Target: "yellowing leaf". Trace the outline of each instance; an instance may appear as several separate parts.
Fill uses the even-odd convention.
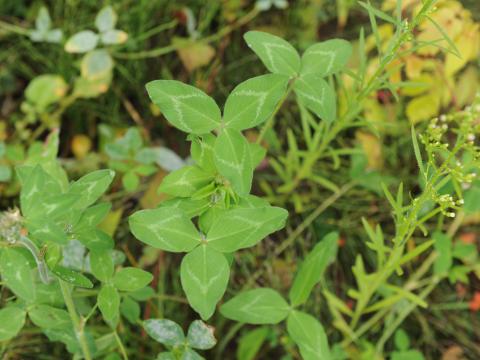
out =
[[[478,55],[479,29],[479,24],[470,24],[466,25],[464,31],[456,38],[455,44],[461,56],[459,57],[451,53],[446,54],[445,73],[448,76],[452,76],[460,70],[471,60],[475,59]]]
[[[196,69],[204,66],[209,64],[215,55],[215,49],[211,46],[207,44],[198,43],[194,43],[184,47],[180,47],[177,51],[180,58],[183,64],[188,71],[191,72]],[[173,43],[187,43],[191,41],[185,39],[179,38],[175,38]]]
[[[361,144],[368,161],[368,170],[378,170],[383,168],[384,161],[382,152],[382,148],[380,140],[372,134],[365,132],[361,131],[357,131],[355,135],[357,140]]]
[[[91,148],[92,144],[91,139],[87,136],[82,134],[78,134],[73,137],[72,142],[72,151],[74,155],[77,159],[81,159],[85,157],[88,153]]]
[[[430,93],[418,97],[409,102],[406,109],[406,113],[410,123],[414,124],[420,121],[427,120],[437,115],[439,110],[440,104],[440,97],[435,91],[434,93]]]

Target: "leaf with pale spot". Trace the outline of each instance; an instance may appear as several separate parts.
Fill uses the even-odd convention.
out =
[[[181,266],[181,282],[190,305],[195,311],[199,313],[202,319],[206,320],[212,316],[218,302],[222,297],[225,292],[228,282],[230,272],[228,262],[224,255],[205,245],[198,247],[183,258]]]
[[[69,192],[71,194],[80,194],[81,196],[80,200],[76,204],[76,208],[85,208],[93,204],[109,187],[115,175],[114,171],[107,169],[94,171],[82,177],[70,185]]]
[[[146,331],[150,337],[159,342],[167,346],[172,347],[178,345],[183,344],[185,337],[182,328],[176,323],[170,320],[166,319],[149,319],[143,322],[143,326]]]
[[[84,53],[94,49],[98,45],[99,36],[91,30],[86,30],[77,33],[70,37],[67,41],[64,47],[65,51],[69,53]]]
[[[24,300],[31,302],[35,300],[35,282],[33,274],[33,270],[30,265],[25,253],[19,249],[13,248],[3,248],[0,258],[0,270],[3,283],[16,295]]]
[[[134,291],[139,290],[143,288],[149,284],[153,279],[153,275],[148,272],[141,269],[136,268],[132,267],[126,267],[121,269],[114,275],[113,280],[113,284],[118,290],[125,291]]]
[[[238,85],[230,94],[226,100],[223,119],[226,127],[242,130],[254,127],[267,120],[273,113],[277,105],[285,94],[289,79],[287,76],[278,74],[267,74],[250,79]]]
[[[263,32],[255,31],[249,31],[243,36],[248,45],[258,56],[270,72],[280,74],[284,74],[294,78],[299,72],[301,67],[300,56],[293,46],[283,39],[274,35]]]
[[[158,189],[158,192],[180,197],[189,197],[206,185],[211,182],[214,178],[212,174],[203,170],[197,166],[186,166],[178,170],[173,171],[164,178]]]
[[[194,87],[175,80],[158,80],[147,83],[146,88],[152,102],[158,106],[162,113],[171,124],[184,132],[196,134],[205,134],[218,127],[221,121],[221,115],[220,110],[214,100],[202,91]]]
[[[282,208],[269,206],[258,208],[239,208],[231,210],[220,215],[213,224],[208,233],[206,240],[211,247],[221,252],[233,252],[243,248],[247,248],[254,245],[270,234],[284,227],[288,212]]]
[[[36,305],[28,310],[29,317],[36,326],[47,329],[59,329],[70,328],[72,325],[71,319],[67,311],[47,305]]]
[[[174,252],[187,252],[192,250],[200,244],[201,238],[199,232],[186,214],[180,208],[166,207],[162,207],[155,209],[138,211],[129,218],[130,229],[137,239],[153,247],[167,251]]]
[[[249,193],[251,188],[253,175],[253,168],[249,144],[246,138],[237,130],[225,128],[217,138],[214,149],[215,155],[215,162],[219,173],[229,180],[234,190],[241,195]]]
[[[330,85],[323,79],[317,76],[311,75],[307,76],[302,76],[295,81],[294,90],[300,102],[304,104],[307,108],[316,114],[320,118],[331,124],[336,118],[336,96],[334,91]]]
[[[324,77],[337,72],[346,66],[352,52],[352,47],[348,41],[341,39],[333,39],[323,42],[314,44],[307,49],[304,53],[301,60],[301,75],[316,75]]]
[[[231,299],[221,306],[220,311],[222,315],[229,319],[244,323],[253,324],[276,324],[283,320],[288,316],[290,309],[288,304],[279,293],[272,289],[268,288],[259,288],[243,292]]]
[[[190,325],[188,330],[187,337],[188,345],[193,348],[197,349],[206,350],[214,347],[217,341],[214,335],[214,328],[210,326],[199,320],[194,320]]]
[[[325,360],[329,360],[333,358],[329,348],[327,338],[323,326],[315,318],[308,314],[298,311],[292,311],[288,317],[287,322],[287,330],[292,339],[299,347],[303,360],[316,360],[320,359]]]
[[[107,284],[102,287],[98,295],[97,300],[98,306],[102,314],[104,319],[113,327],[115,326],[119,316],[120,296],[117,290],[114,286]]]
[[[25,323],[25,318],[26,314],[25,310],[15,306],[8,306],[0,310],[0,341],[6,341],[11,339],[15,337],[20,331],[23,327]]]

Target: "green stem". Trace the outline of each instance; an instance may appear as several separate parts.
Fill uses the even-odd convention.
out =
[[[124,346],[119,336],[118,335],[117,331],[115,329],[114,334],[115,338],[119,347],[121,353],[124,360],[128,360],[128,355]]]
[[[72,296],[71,291],[69,284],[59,279],[60,286],[65,303],[73,325],[76,336],[80,344],[85,360],[92,360],[92,359],[85,335],[84,330],[84,321],[78,314],[75,307]]]

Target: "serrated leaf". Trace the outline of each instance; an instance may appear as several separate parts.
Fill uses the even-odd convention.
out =
[[[113,283],[118,290],[125,291],[135,291],[143,288],[149,284],[153,279],[153,275],[146,271],[137,268],[131,267],[126,267],[121,269],[114,275],[113,279]]]
[[[352,47],[349,42],[342,39],[333,39],[318,43],[311,46],[304,52],[301,61],[302,66],[301,71],[301,75],[317,75],[323,77],[333,74],[345,67],[352,53]]]
[[[90,252],[90,268],[93,275],[99,280],[103,282],[107,282],[112,278],[114,273],[114,269],[113,256],[111,251],[105,250],[100,251],[96,251]]]
[[[200,244],[201,239],[199,233],[194,225],[188,217],[181,209],[169,207],[161,207],[156,209],[138,211],[129,218],[130,229],[137,239],[153,247],[167,251],[174,252],[187,252],[192,250]]]
[[[97,34],[90,30],[86,30],[77,33],[70,37],[67,41],[64,47],[66,52],[71,53],[84,53],[93,50],[97,46],[99,38]]]
[[[66,282],[75,286],[86,288],[93,288],[93,284],[87,277],[80,273],[74,270],[69,269],[65,267],[57,265],[51,271],[59,278]]]
[[[202,319],[206,320],[212,316],[215,310],[217,302],[221,299],[226,289],[229,278],[229,265],[224,255],[205,245],[201,245],[185,256],[182,261],[181,268],[181,282],[190,305],[195,311],[199,313]]]
[[[290,309],[288,304],[279,293],[272,289],[268,288],[259,288],[243,292],[231,299],[221,306],[220,311],[223,315],[229,319],[244,323],[253,324],[276,324],[283,320],[288,316]]]
[[[312,250],[307,256],[301,265],[298,272],[295,277],[289,293],[289,296],[292,306],[297,306],[306,302],[313,288],[320,280],[327,266],[335,260],[338,246],[338,233],[330,233],[323,238]]]
[[[109,284],[103,285],[98,295],[97,300],[98,306],[102,314],[104,319],[114,328],[119,316],[120,296],[116,288]]]
[[[146,88],[149,96],[153,103],[160,107],[162,113],[172,125],[185,132],[196,134],[205,134],[220,126],[221,116],[220,110],[214,100],[202,91],[194,87],[178,81],[170,80],[157,80],[147,83]]]
[[[146,331],[150,337],[159,342],[167,346],[171,347],[182,344],[186,340],[182,328],[176,323],[167,319],[149,319],[143,322],[143,326]]]
[[[226,100],[223,120],[226,127],[232,128],[240,131],[245,129],[252,128],[260,124],[269,118],[273,113],[277,105],[285,94],[289,79],[287,76],[276,74],[268,74],[249,79],[235,87]]]
[[[47,305],[36,305],[29,309],[28,312],[29,317],[36,326],[47,329],[57,329],[70,328],[72,324],[70,317],[67,311]]]
[[[213,174],[207,172],[196,166],[186,166],[178,170],[173,171],[164,178],[158,190],[169,195],[183,197],[189,197],[201,188],[211,182],[214,178]]]
[[[288,317],[287,322],[287,329],[289,334],[293,340],[299,347],[303,360],[314,360],[323,359],[328,360],[333,359],[328,344],[327,338],[324,330],[321,324],[312,316],[299,311],[292,311]]]
[[[320,118],[331,124],[336,118],[336,96],[334,91],[326,81],[317,76],[310,75],[308,76],[303,76],[297,79],[294,86],[294,90],[298,98],[307,108],[313,112]]]
[[[26,314],[25,310],[15,306],[8,306],[0,309],[0,341],[6,341],[11,339],[15,337],[20,331],[23,327],[25,323],[25,318]]]
[[[105,32],[105,31],[113,29],[115,27],[117,20],[117,15],[111,6],[104,6],[98,13],[95,19],[95,25],[97,29],[101,32]]]
[[[31,268],[28,260],[23,252],[18,249],[12,248],[4,248],[0,256],[0,270],[3,282],[13,293],[27,302],[31,302],[35,300],[35,282],[32,269]]]
[[[69,193],[82,195],[80,199],[76,204],[76,208],[85,208],[93,204],[109,187],[115,175],[114,171],[107,169],[99,170],[87,174],[71,184],[69,189]]]
[[[205,350],[209,349],[215,346],[217,341],[214,335],[214,328],[210,326],[199,320],[195,320],[190,324],[187,335],[187,341],[189,346],[196,349]]]
[[[253,175],[253,167],[251,159],[250,149],[248,141],[241,133],[234,129],[224,128],[217,138],[214,149],[215,157],[215,163],[219,173],[229,180],[234,190],[241,195],[249,193],[251,188]]]
[[[243,36],[248,45],[258,56],[270,72],[280,74],[284,74],[293,77],[299,73],[301,65],[300,64],[300,56],[293,46],[283,39],[274,35],[257,31],[249,31]]]
[[[288,214],[286,210],[276,207],[263,207],[261,208],[240,208],[231,210],[220,215],[214,223],[207,235],[206,240],[211,247],[221,252],[233,252],[243,248],[251,247],[260,241],[268,235],[284,227]]]

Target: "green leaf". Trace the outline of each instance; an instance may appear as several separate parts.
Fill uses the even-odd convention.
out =
[[[65,51],[69,53],[84,53],[94,49],[97,46],[99,38],[97,34],[90,30],[86,30],[77,33],[70,37],[67,41],[64,47]]]
[[[420,174],[424,177],[426,177],[426,174],[419,146],[416,132],[414,127],[412,124],[411,129],[412,142],[413,144],[415,157],[420,171]]]
[[[104,32],[108,30],[114,29],[115,26],[117,21],[117,16],[115,12],[111,6],[104,6],[98,13],[95,19],[95,25],[97,29],[101,32]]]
[[[197,166],[186,166],[178,170],[172,172],[164,178],[158,190],[158,191],[172,196],[189,197],[201,188],[211,182],[214,178],[211,173],[206,172]]]
[[[105,320],[113,327],[115,327],[118,320],[119,314],[120,300],[120,296],[117,290],[114,286],[107,284],[102,287],[98,295],[97,300],[98,306]]]
[[[287,330],[292,339],[299,347],[303,360],[315,360],[322,359],[329,360],[333,358],[330,352],[326,335],[322,325],[312,316],[299,311],[292,311],[288,317],[287,322]]]
[[[63,217],[67,214],[70,209],[81,200],[81,196],[78,194],[61,194],[59,195],[54,195],[43,197],[41,200],[41,202],[33,204],[26,215],[28,219],[45,219],[45,218],[53,220]]]
[[[255,324],[276,324],[283,320],[288,316],[290,309],[288,304],[279,293],[272,289],[268,288],[256,288],[258,289],[248,290],[239,294],[221,306],[220,311],[222,315],[229,319],[244,323]]]
[[[112,70],[114,65],[113,60],[109,53],[105,49],[100,49],[91,51],[84,55],[81,62],[80,68],[82,77],[89,80],[93,81],[97,80],[102,79],[109,74]]]
[[[59,329],[68,328],[72,327],[72,323],[69,315],[67,311],[60,309],[47,305],[36,305],[28,310],[28,314],[32,322],[37,326],[42,328],[51,329]]]
[[[216,140],[214,149],[216,166],[220,174],[229,180],[234,190],[240,195],[249,193],[251,188],[253,175],[253,166],[251,158],[249,143],[245,137],[237,130],[224,128]]]
[[[187,341],[189,346],[196,349],[205,350],[213,348],[217,342],[217,341],[214,335],[214,328],[210,326],[199,320],[195,320],[190,324],[187,335]]]
[[[284,74],[293,77],[299,73],[301,65],[300,64],[300,56],[293,46],[283,39],[274,35],[257,31],[249,31],[243,36],[248,45],[258,56],[270,72],[280,74]]]
[[[3,282],[13,293],[27,302],[31,302],[35,300],[35,282],[32,269],[31,268],[28,260],[23,252],[19,249],[7,247],[3,249],[0,258],[0,270]]]
[[[220,215],[211,228],[207,235],[207,241],[210,246],[220,252],[233,252],[243,248],[251,247],[260,241],[268,235],[284,227],[288,214],[286,210],[276,207],[263,207],[259,208],[241,208],[233,209]]]
[[[29,232],[29,237],[42,243],[51,241],[61,245],[65,245],[68,241],[67,236],[64,231],[64,229],[60,226],[51,221],[49,221],[44,218],[38,218],[36,219],[28,219],[26,224]]]
[[[114,273],[114,269],[113,256],[111,251],[107,250],[103,250],[99,251],[90,251],[90,266],[92,274],[99,280],[103,282],[106,282],[112,278]]]
[[[438,231],[436,231],[432,236],[434,243],[434,247],[438,254],[434,264],[434,273],[438,275],[445,274],[449,271],[453,264],[452,249],[452,240],[448,235]]]
[[[114,171],[107,169],[94,171],[82,177],[70,185],[69,193],[74,194],[80,194],[81,198],[76,205],[77,208],[85,208],[93,204],[109,187],[115,175]]]
[[[132,171],[127,171],[122,178],[122,184],[126,191],[131,192],[135,191],[138,187],[140,183],[140,178]]]
[[[82,274],[78,272],[64,267],[59,265],[50,270],[59,278],[72,285],[85,288],[93,288],[93,284],[87,277]]]
[[[333,39],[310,46],[304,53],[301,60],[302,65],[301,72],[302,75],[317,75],[323,77],[333,74],[345,67],[352,53],[352,47],[349,42],[342,39]]]
[[[138,322],[140,318],[141,312],[140,306],[137,301],[136,301],[132,299],[128,296],[124,296],[122,300],[122,302],[120,306],[120,310],[122,314],[131,324],[136,325]]]
[[[249,143],[250,150],[250,154],[253,167],[255,168],[260,165],[264,158],[265,158],[267,150],[262,146],[260,144],[254,143]]]
[[[255,329],[248,332],[240,338],[236,354],[238,360],[254,360],[263,344],[266,340],[269,333],[268,327],[260,327]]]
[[[196,134],[204,134],[209,132],[214,129],[219,127],[221,120],[221,115],[220,110],[214,100],[199,89],[181,82],[172,80],[158,80],[147,83],[146,88],[149,95],[153,103],[160,107],[162,113],[172,125],[185,132]]]
[[[216,137],[212,134],[204,134],[204,135],[192,137],[191,141],[191,154],[192,158],[198,166],[204,170],[209,173],[214,173],[216,170],[214,158],[214,148]]]
[[[131,267],[126,267],[121,269],[114,275],[113,282],[116,288],[122,291],[135,291],[140,289],[148,285],[153,279],[153,275],[143,270],[137,268]]]
[[[172,207],[180,209],[182,211],[190,218],[197,216],[204,212],[209,207],[210,201],[208,198],[197,199],[185,198],[175,198],[167,200],[160,202],[160,207]]]
[[[335,260],[338,246],[338,233],[334,232],[327,235],[319,242],[307,256],[304,261],[295,277],[289,293],[289,296],[292,306],[297,306],[306,302],[314,286],[320,281],[327,266]]]
[[[0,164],[0,182],[7,182],[11,180],[12,174],[11,168],[9,166]]]
[[[129,223],[131,231],[137,239],[153,247],[167,251],[174,252],[187,252],[192,250],[199,245],[201,240],[199,232],[189,218],[181,209],[169,207],[161,207],[156,209],[139,211],[129,217]]]
[[[336,96],[334,91],[326,81],[317,76],[310,75],[308,76],[303,76],[297,79],[294,86],[294,90],[300,102],[322,119],[331,124],[336,118]]]
[[[184,343],[185,337],[182,328],[176,323],[170,320],[166,319],[151,319],[144,321],[143,326],[147,333],[151,337],[158,342],[170,347],[176,346]]]
[[[0,341],[6,341],[11,339],[15,337],[20,331],[23,327],[25,323],[25,318],[26,312],[22,309],[18,307],[14,306],[8,306],[0,309]]]
[[[41,112],[45,111],[48,106],[57,102],[65,96],[68,86],[64,79],[60,76],[51,74],[45,74],[36,77],[30,82],[25,90],[25,96],[29,103],[34,104],[37,111]]]
[[[95,227],[100,224],[110,211],[112,204],[110,203],[102,203],[95,205],[88,208],[84,211],[78,221],[73,227],[73,232],[80,232],[91,229]]]
[[[217,302],[221,299],[226,289],[228,283],[230,271],[228,262],[224,255],[205,245],[201,245],[185,256],[182,261],[181,268],[181,283],[191,307],[200,314],[201,318],[205,320],[211,317],[215,311]]]
[[[87,248],[92,251],[96,251],[109,250],[114,247],[114,242],[111,236],[101,230],[97,229],[91,229],[93,230],[88,230],[75,233],[76,239],[82,243]]]
[[[35,23],[36,29],[42,32],[45,32],[51,28],[51,19],[48,10],[45,6],[42,6],[39,11],[36,18]]]
[[[226,100],[223,119],[226,127],[232,128],[240,131],[246,129],[255,127],[268,119],[273,113],[278,104],[286,92],[287,85],[289,80],[287,76],[276,74],[268,74],[250,79],[242,83],[235,87]]]

